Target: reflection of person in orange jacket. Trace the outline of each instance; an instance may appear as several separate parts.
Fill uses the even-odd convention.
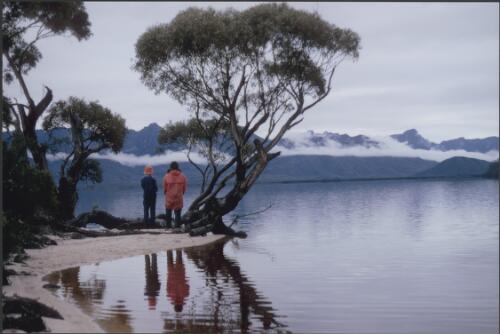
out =
[[[174,306],[175,312],[181,312],[186,299],[189,295],[189,286],[187,282],[186,277],[185,268],[182,259],[182,252],[179,250],[176,251],[176,261],[174,264],[173,254],[170,249],[167,253],[167,295],[170,300]]]
[[[187,181],[185,176],[179,169],[178,163],[175,161],[171,163],[170,168],[166,174],[163,179],[164,192],[165,196],[166,218],[166,222],[167,228],[171,228],[172,213],[173,209],[175,216],[175,227],[179,227],[181,220],[181,211],[183,207],[183,197],[186,190]]]
[[[159,293],[161,283],[160,283],[158,275],[157,262],[157,258],[156,254],[151,254],[152,261],[150,261],[149,255],[145,255],[145,270],[146,280],[145,293],[144,293],[147,297],[149,309],[155,310],[156,306],[156,302],[157,304],[156,298]]]

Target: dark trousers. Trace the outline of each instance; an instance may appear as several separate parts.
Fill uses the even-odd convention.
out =
[[[155,216],[156,199],[148,199],[150,200],[145,200],[143,201],[144,211],[144,223],[147,224],[154,224],[155,220]]]
[[[174,211],[175,217],[175,226],[173,227],[179,227],[181,223],[181,210],[183,209],[179,209],[177,210],[173,210]],[[169,229],[171,227],[172,217],[172,210],[170,209],[166,208],[166,224]]]

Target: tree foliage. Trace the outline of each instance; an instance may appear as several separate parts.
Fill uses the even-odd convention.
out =
[[[43,122],[43,129],[47,131],[50,135],[53,130],[64,127],[71,127],[73,139],[79,145],[73,150],[79,150],[88,155],[109,149],[116,153],[121,150],[126,133],[125,120],[119,115],[111,112],[111,110],[101,105],[96,101],[88,102],[82,99],[74,97],[70,97],[67,101],[61,100],[54,103],[49,110]]]
[[[42,56],[37,44],[40,40],[58,35],[69,34],[80,40],[90,37],[90,23],[83,2],[79,1],[4,1],[2,8],[2,39],[3,45],[2,54],[6,61],[3,70],[4,82],[9,83],[16,79],[24,95],[25,101],[10,101],[8,111],[16,118],[24,136],[28,147],[38,168],[48,170],[45,154],[46,148],[38,143],[35,130],[38,120],[50,104],[53,98],[52,91],[47,86],[45,95],[40,101],[36,102],[31,95],[30,90],[24,76],[39,63]]]
[[[285,4],[260,4],[243,11],[190,8],[180,13],[169,23],[156,25],[148,29],[137,41],[135,68],[140,74],[143,83],[157,93],[166,92],[187,108],[199,120],[210,119],[228,124],[234,155],[223,167],[212,166],[211,179],[207,187],[194,202],[189,213],[206,209],[220,216],[232,210],[255,182],[268,163],[280,153],[271,151],[287,131],[301,122],[306,111],[312,108],[329,94],[332,88],[332,78],[338,64],[347,57],[357,59],[359,49],[359,35],[348,29],[343,29],[323,20],[318,14],[294,9]],[[222,198],[215,198],[228,180],[234,181],[234,187]],[[248,150],[248,144],[252,144],[252,149]]]
[[[60,167],[60,175],[58,193],[62,213],[64,218],[72,218],[74,209],[78,198],[76,188],[79,181],[87,181],[97,183],[102,181],[102,173],[98,161],[90,159],[91,154],[98,153],[106,150],[110,150],[115,153],[120,151],[123,145],[126,134],[125,120],[117,114],[112,113],[109,109],[104,107],[97,102],[90,102],[72,96],[66,101],[58,101],[53,104],[43,122],[43,129],[49,133],[49,145],[56,149],[62,142],[53,138],[54,131],[61,128],[71,128],[71,151],[65,158]]]
[[[29,2],[25,1],[5,1],[3,4],[2,13],[3,17],[2,26],[3,52],[9,54],[12,61],[12,65],[24,74],[36,66],[37,62],[41,59],[42,55],[35,43],[41,39],[65,33],[69,33],[79,40],[91,37],[90,24],[87,13],[82,2],[78,1],[64,2],[60,1],[56,2],[44,1]],[[34,37],[28,38],[29,32],[34,32]]]

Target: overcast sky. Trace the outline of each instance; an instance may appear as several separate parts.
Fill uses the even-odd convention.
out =
[[[360,34],[362,47],[358,62],[346,61],[339,66],[334,79],[334,89],[330,96],[308,113],[295,131],[313,130],[317,132],[330,131],[339,133],[377,135],[398,133],[414,127],[425,137],[436,142],[457,137],[478,138],[499,135],[499,3],[355,3],[293,2],[291,6],[312,11],[317,10],[324,19],[344,28],[350,28]],[[72,95],[99,102],[125,118],[129,128],[139,129],[153,122],[163,125],[168,122],[188,118],[185,109],[165,94],[157,95],[147,89],[140,81],[139,74],[131,69],[135,52],[134,45],[140,35],[153,24],[168,22],[180,11],[190,6],[224,8],[232,6],[238,9],[248,8],[256,3],[154,2],[91,2],[86,4],[92,26],[93,37],[80,43],[73,37],[55,37],[39,43],[44,58],[26,79],[34,97],[41,98],[44,84],[53,89],[55,100],[65,99]],[[17,85],[3,86],[9,96],[22,96]]]

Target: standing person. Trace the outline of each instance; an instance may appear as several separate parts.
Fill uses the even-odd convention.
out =
[[[171,228],[172,216],[172,211],[174,211],[175,217],[175,223],[174,227],[179,227],[181,222],[181,211],[183,207],[183,196],[186,190],[187,184],[186,178],[179,168],[178,163],[174,161],[170,164],[170,168],[167,173],[163,179],[164,192],[165,196],[166,218],[166,222],[167,228]]]
[[[156,195],[158,189],[156,180],[152,177],[153,171],[153,166],[147,165],[144,169],[144,176],[141,181],[141,186],[143,190],[143,195],[144,217],[144,223],[147,225],[153,225],[155,220]]]

